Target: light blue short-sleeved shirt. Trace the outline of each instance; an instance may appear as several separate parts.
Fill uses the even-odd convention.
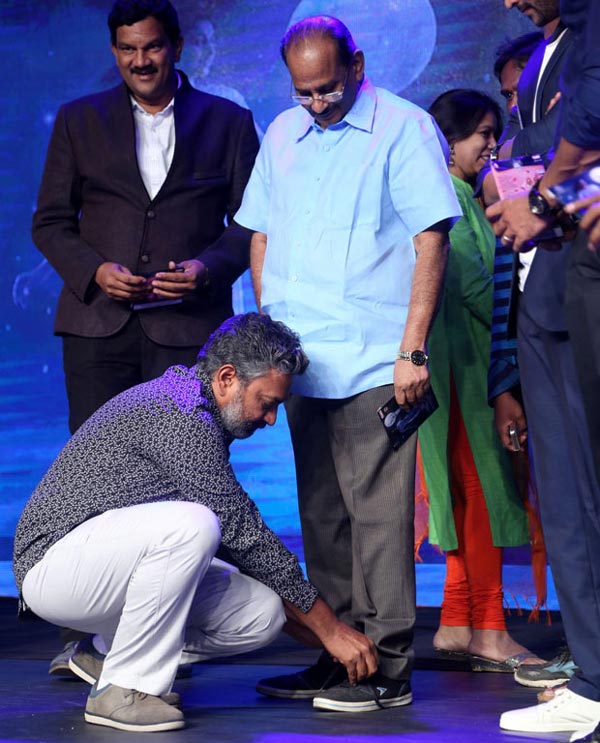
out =
[[[415,260],[413,237],[441,220],[461,215],[440,142],[442,136],[429,115],[418,107],[364,80],[354,105],[342,121],[322,130],[304,108],[297,107],[281,113],[268,128],[235,221],[247,228],[267,234],[267,246],[262,274],[262,309],[272,317],[282,321],[298,332],[311,362],[306,373],[294,378],[293,391],[302,395],[332,399],[344,398],[393,381],[393,366],[406,321]]]

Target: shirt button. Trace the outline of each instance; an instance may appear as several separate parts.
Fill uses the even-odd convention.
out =
[[[330,146],[324,146],[324,151],[330,151],[331,147],[330,149]]]
[[[156,215],[155,211],[151,209],[149,209],[146,214],[147,218],[150,219],[154,219]]]
[[[146,254],[142,254],[140,258],[141,262],[145,264],[149,263],[150,259],[150,256]]]
[[[298,276],[294,274],[290,278],[292,282],[297,282],[298,278]]]

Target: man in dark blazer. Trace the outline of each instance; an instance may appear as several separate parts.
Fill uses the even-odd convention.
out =
[[[249,234],[233,222],[259,146],[251,113],[231,102],[193,89],[186,76],[175,68],[183,47],[176,10],[167,0],[117,0],[109,16],[112,50],[123,81],[118,87],[68,103],[59,109],[49,147],[32,230],[34,242],[63,280],[54,330],[62,339],[71,432],[77,429],[100,405],[124,389],[162,374],[167,367],[176,363],[193,364],[200,346],[217,326],[232,313],[231,285],[248,265]]]
[[[504,729],[526,732],[588,731],[600,722],[600,583],[597,578],[600,561],[600,486],[595,477],[585,406],[577,374],[572,342],[565,316],[565,276],[568,253],[585,246],[586,238],[580,231],[575,240],[554,253],[538,248],[521,302],[518,324],[519,360],[535,460],[544,535],[569,647],[578,668],[565,689],[550,702],[502,714],[500,725]],[[561,95],[556,153],[541,181],[533,186],[527,197],[504,200],[488,208],[487,215],[493,221],[495,234],[518,251],[533,243],[544,230],[560,221],[565,228],[567,218],[549,190],[553,185],[586,169],[599,158],[600,84],[597,74],[599,59],[596,37],[600,13],[600,0],[561,0],[561,18],[574,38],[561,72]]]
[[[544,42],[538,45],[521,74],[517,88],[518,106],[512,108],[507,125],[501,137],[502,153],[514,157],[529,154],[547,152],[553,143],[558,120],[559,108],[555,105],[556,95],[559,91],[560,74],[564,60],[572,42],[572,36],[560,22],[558,14],[558,2],[554,2],[555,9],[549,22],[544,23]],[[548,47],[556,42],[555,46],[548,55]],[[510,153],[505,148],[506,143],[510,143]],[[541,68],[546,54],[546,64]]]

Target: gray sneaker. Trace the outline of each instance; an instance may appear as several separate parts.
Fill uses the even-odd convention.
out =
[[[531,664],[523,663],[515,670],[514,675],[515,680],[520,684],[525,686],[541,688],[546,687],[553,687],[562,685],[571,678],[578,669],[573,660],[568,648],[563,648],[556,657],[543,664]]]
[[[105,656],[97,651],[94,646],[91,637],[87,637],[77,643],[74,651],[69,660],[69,667],[73,674],[86,681],[91,685],[96,684],[101,674],[104,662]],[[167,704],[179,708],[181,705],[181,696],[176,692],[169,692],[159,697]]]
[[[60,653],[51,660],[48,671],[49,675],[72,678],[75,677],[69,665],[70,658],[75,651],[78,642],[75,640],[66,643]]]
[[[166,703],[159,697],[110,684],[99,692],[95,684],[88,697],[84,716],[87,723],[106,726],[126,731],[139,732],[159,732],[182,728],[185,724],[183,713],[173,706]]]
[[[102,671],[105,656],[97,651],[94,646],[91,637],[86,637],[77,643],[74,651],[69,659],[68,664],[71,672],[91,685],[94,685],[98,680]]]

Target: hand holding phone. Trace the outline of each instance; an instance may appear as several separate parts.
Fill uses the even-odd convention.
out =
[[[171,274],[184,273],[185,267],[174,264],[166,268],[148,272],[142,272],[140,275],[144,277],[145,281],[144,285],[146,292],[143,298],[132,304],[132,309],[137,310],[142,310],[155,307],[160,307],[173,304],[178,304],[182,302],[181,296],[173,296],[169,297],[155,291],[155,287],[153,282],[162,280],[156,276],[163,273]]]
[[[510,441],[513,451],[517,452],[521,451],[521,447],[519,439],[519,431],[516,426],[511,424],[508,428],[508,433]]]
[[[430,416],[438,407],[438,403],[431,386],[422,398],[417,401],[412,407],[407,410],[400,407],[394,396],[376,410],[390,440],[392,448],[396,450],[417,430],[418,426]]]

